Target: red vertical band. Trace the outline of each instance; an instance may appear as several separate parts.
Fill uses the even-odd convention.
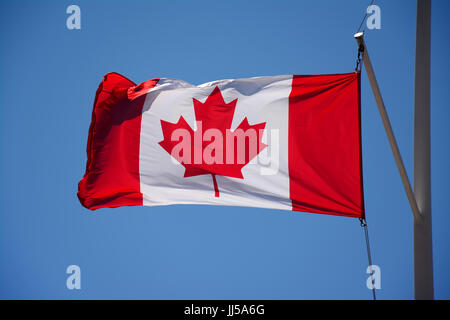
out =
[[[114,207],[132,205],[142,205],[143,198],[140,190],[139,157],[141,121],[142,110],[146,95],[138,94],[141,90],[150,88],[157,84],[157,79],[146,82],[144,86],[135,87],[134,83],[121,75],[114,73],[108,73],[97,90],[89,133],[87,149],[87,161],[86,172],[78,186],[78,196],[83,206],[92,210],[104,207]]]
[[[362,184],[361,140],[360,133],[360,99],[359,74],[355,73],[344,74],[309,76],[293,76],[292,89],[289,99],[289,158],[290,194],[293,210],[353,217],[364,217],[364,211]]]
[[[360,159],[359,157],[360,171],[360,189],[361,209],[361,215],[359,218],[365,219],[365,209],[363,181],[363,172],[362,151],[362,139],[361,118],[361,76],[360,72],[357,73],[358,77],[358,111],[359,133],[358,131],[359,139],[359,153]]]

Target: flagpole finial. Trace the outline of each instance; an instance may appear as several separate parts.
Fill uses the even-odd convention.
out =
[[[355,40],[356,39],[363,38],[364,36],[364,32],[359,32],[355,34],[354,35]]]

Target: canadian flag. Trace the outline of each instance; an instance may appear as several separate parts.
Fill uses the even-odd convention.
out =
[[[324,75],[296,75],[259,77],[215,81],[196,86],[180,80],[161,78],[149,80],[139,85],[116,73],[110,73],[105,76],[96,93],[88,139],[86,172],[79,183],[78,196],[83,206],[90,209],[137,205],[151,206],[177,204],[198,204],[257,207],[319,213],[364,218],[361,148],[360,107],[360,73]]]

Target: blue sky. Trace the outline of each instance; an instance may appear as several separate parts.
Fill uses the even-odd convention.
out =
[[[35,299],[371,299],[371,292],[366,287],[367,261],[363,231],[357,219],[313,214],[260,209],[205,206],[129,207],[91,212],[80,205],[76,196],[77,184],[85,170],[87,137],[95,91],[104,74],[115,70],[138,83],[156,77],[177,78],[196,84],[218,79],[266,75],[340,73],[354,71],[357,47],[353,38],[369,0],[325,1],[254,0],[250,1],[89,1],[0,1],[0,203],[0,298]],[[381,267],[381,290],[376,290],[379,299],[413,299],[413,279],[412,216],[365,73],[362,79],[362,127],[365,200],[374,263]],[[366,42],[407,170],[412,179],[414,60],[416,3],[410,0],[380,0],[381,30],[367,30]],[[432,30],[432,193],[435,294],[438,299],[450,299],[449,177],[450,97],[448,23],[449,1],[434,0]],[[65,269],[73,263],[81,267],[82,290],[67,290]],[[81,7],[81,30],[67,30],[66,9],[72,3]]]

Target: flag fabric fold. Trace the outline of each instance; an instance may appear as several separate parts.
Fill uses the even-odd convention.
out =
[[[321,75],[300,75],[274,76],[214,81],[196,86],[180,80],[161,78],[152,79],[139,85],[116,73],[108,73],[97,90],[88,138],[86,171],[78,187],[78,197],[83,206],[90,209],[137,205],[201,204],[256,207],[327,214],[364,218],[364,209],[362,175],[360,101],[360,73]]]

